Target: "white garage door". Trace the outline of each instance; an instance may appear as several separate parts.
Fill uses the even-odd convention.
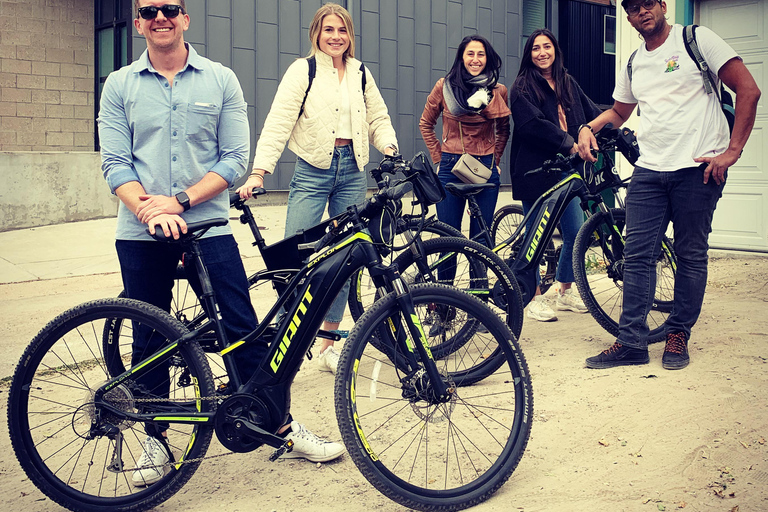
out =
[[[710,243],[711,247],[768,252],[768,0],[703,0],[700,4],[700,24],[712,29],[734,48],[756,80],[763,94],[758,106],[756,123],[741,159],[729,171],[728,182],[716,211]]]

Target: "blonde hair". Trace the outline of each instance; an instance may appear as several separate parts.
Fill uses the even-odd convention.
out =
[[[338,4],[329,2],[320,7],[316,13],[309,27],[309,37],[311,44],[311,48],[308,56],[312,56],[321,51],[319,47],[318,42],[323,23],[324,18],[329,15],[337,15],[342,21],[346,28],[349,39],[349,46],[343,56],[346,61],[347,56],[354,58],[355,38],[353,23],[350,13],[345,8]]]

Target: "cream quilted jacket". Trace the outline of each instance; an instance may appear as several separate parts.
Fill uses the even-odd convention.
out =
[[[297,59],[287,70],[279,86],[257,144],[253,165],[253,169],[262,169],[269,173],[273,171],[287,141],[289,149],[313,166],[327,170],[331,164],[339,116],[340,86],[338,75],[332,63],[332,57],[319,51],[316,55],[316,74],[306,100],[303,113],[299,119],[299,111],[308,83],[308,64],[306,59]],[[354,154],[358,168],[362,171],[369,160],[369,142],[382,152],[390,144],[397,146],[396,134],[383,99],[369,70],[365,68],[367,73],[365,99],[362,92],[362,74],[359,60],[348,58],[346,64],[347,81],[351,106]]]

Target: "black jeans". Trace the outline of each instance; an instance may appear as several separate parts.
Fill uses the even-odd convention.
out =
[[[674,230],[674,249],[677,259],[677,271],[675,277],[673,309],[667,320],[667,332],[685,332],[688,336],[700,313],[707,281],[708,252],[708,239],[716,206],[725,184],[717,185],[712,177],[707,184],[703,184],[704,165],[670,172],[662,172],[636,167],[629,186],[626,204],[626,228],[623,308],[620,320],[618,341],[629,347],[643,349],[647,347],[648,328],[646,318],[652,304],[656,285],[656,264],[663,236],[671,220]]]

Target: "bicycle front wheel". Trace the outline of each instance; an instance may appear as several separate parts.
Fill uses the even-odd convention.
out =
[[[581,297],[591,314],[602,327],[614,337],[619,334],[619,322],[623,306],[625,209],[612,209],[610,213],[599,212],[588,219],[580,229],[574,244],[573,265],[576,283]],[[661,342],[665,337],[665,322],[672,309],[674,297],[674,284],[676,269],[676,261],[670,240],[664,235],[662,242],[662,247],[656,261],[656,286],[653,304],[646,320],[649,328],[648,343]]]
[[[180,346],[157,359],[163,362],[153,371],[159,385],[153,387],[146,381],[129,376],[104,394],[101,407],[95,405],[95,391],[112,378],[102,351],[102,335],[105,323],[118,319],[135,332],[143,331],[164,346],[187,332],[183,325],[159,309],[144,303],[127,299],[104,299],[83,304],[65,312],[45,326],[26,349],[15,371],[10,389],[8,422],[12,446],[23,469],[33,483],[52,500],[69,509],[81,511],[132,511],[149,509],[168,499],[184,485],[195,472],[210,443],[214,426],[205,424],[136,423],[115,412],[154,414],[214,412],[216,403],[212,400],[200,400],[214,394],[213,382],[203,351],[195,341]],[[147,433],[157,434],[167,432],[168,462],[160,466],[161,479],[149,486],[135,475]]]
[[[450,358],[435,362],[444,380],[454,391],[449,399],[434,399],[422,363],[407,370],[391,363],[391,357],[378,350],[371,342],[377,329],[391,325],[406,326],[394,292],[376,302],[356,324],[343,348],[335,384],[336,414],[342,436],[351,458],[371,484],[389,498],[407,507],[419,510],[458,510],[483,502],[502,486],[517,467],[528,441],[532,415],[533,395],[526,361],[510,328],[479,299],[447,286],[428,284],[410,287],[417,319],[422,323],[436,307],[452,308],[459,317],[472,318],[480,325],[473,335],[477,342],[465,344],[458,352],[477,350],[477,346],[490,343],[501,347],[504,362],[496,372],[471,386],[472,376],[463,370],[458,359]]]

